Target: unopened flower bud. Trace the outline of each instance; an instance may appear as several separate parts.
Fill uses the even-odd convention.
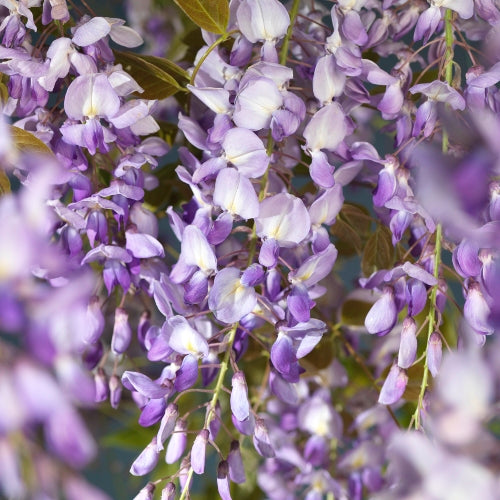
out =
[[[156,436],[152,440],[136,459],[133,463],[130,469],[130,474],[137,476],[142,476],[152,471],[156,465],[158,461],[159,452],[157,451]]]
[[[394,292],[392,288],[386,287],[382,295],[373,305],[369,311],[365,319],[365,326],[368,332],[380,336],[385,335],[391,331],[397,320],[397,309],[395,301]]]
[[[130,343],[132,336],[132,332],[130,326],[128,322],[128,313],[122,308],[117,308],[115,312],[115,320],[112,338],[111,343],[111,348],[114,354],[121,354],[126,351]]]
[[[176,490],[175,484],[171,482],[169,482],[163,489],[161,493],[161,500],[175,500],[175,496]]]
[[[272,444],[271,444],[267,428],[263,420],[257,417],[255,421],[255,426],[253,438],[253,442],[256,450],[259,454],[265,458],[271,458],[275,456],[275,453]]]
[[[103,369],[99,368],[94,376],[95,386],[95,402],[102,402],[107,400],[109,393],[109,389],[105,373]]]
[[[246,479],[244,467],[239,443],[237,440],[233,440],[230,447],[230,451],[228,455],[227,460],[229,468],[229,475],[232,482],[239,483],[244,483]]]
[[[378,402],[385,405],[390,405],[396,403],[402,396],[406,388],[408,377],[405,370],[394,364],[391,368],[383,385],[379,397]]]
[[[417,351],[417,342],[416,333],[417,327],[416,322],[409,316],[404,320],[401,335],[398,359],[398,364],[401,368],[406,369],[410,367],[415,360]]]
[[[151,326],[150,321],[150,311],[144,311],[141,315],[138,325],[137,332],[137,337],[140,344],[143,349],[145,349],[145,342],[146,334],[150,326]]]
[[[219,401],[217,401],[214,411],[215,417],[210,420],[209,427],[209,439],[215,440],[220,429],[221,423],[221,409]],[[211,409],[209,406],[207,409],[207,414]]]
[[[178,417],[178,406],[174,403],[169,403],[166,409],[161,421],[160,426],[157,437],[157,447],[158,451],[162,450],[164,441],[168,438],[173,431]]]
[[[223,500],[231,500],[228,475],[229,467],[227,461],[223,460],[219,464],[217,470],[217,486],[219,494]]]
[[[99,339],[103,331],[105,323],[105,319],[101,309],[100,299],[96,296],[90,298],[87,308],[86,319],[86,326],[84,338],[84,341],[89,344],[95,344]]]
[[[186,432],[187,428],[187,423],[183,420],[178,420],[175,426],[174,431],[167,446],[165,459],[167,464],[172,464],[179,460],[181,456],[184,452],[186,447],[187,441],[187,436]]]
[[[135,496],[133,500],[153,500],[153,497],[155,489],[155,485],[152,483],[148,483],[145,487],[141,489],[137,495]]]
[[[429,339],[427,350],[427,362],[429,370],[434,378],[436,377],[441,363],[442,355],[442,343],[440,335],[436,332],[433,332]]]
[[[115,409],[117,409],[121,398],[122,389],[122,385],[118,376],[112,375],[109,380],[110,402],[111,406]]]
[[[232,376],[232,388],[230,400],[231,411],[238,421],[244,421],[249,417],[250,407],[248,399],[248,391],[244,373],[239,371]]]
[[[191,454],[191,466],[193,470],[196,474],[203,474],[205,469],[205,464],[206,446],[208,441],[209,433],[208,429],[202,429],[195,439],[192,447]]]

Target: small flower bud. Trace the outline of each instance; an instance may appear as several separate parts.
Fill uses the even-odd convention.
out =
[[[173,431],[178,417],[178,406],[174,403],[169,403],[162,418],[157,436],[157,447],[158,451],[164,450],[163,443],[170,435]]]
[[[138,325],[137,332],[137,337],[140,344],[143,349],[145,349],[145,342],[146,334],[150,326],[151,326],[150,321],[150,311],[144,311],[141,315]]]
[[[115,320],[112,338],[111,343],[111,348],[114,354],[121,354],[126,351],[130,343],[132,336],[132,332],[130,326],[128,322],[128,313],[122,308],[117,308],[115,312]]]
[[[133,463],[130,469],[130,474],[137,476],[142,476],[152,471],[156,465],[158,461],[159,452],[157,451],[156,436],[152,440],[136,459]]]
[[[237,440],[233,440],[230,447],[230,451],[228,455],[227,460],[229,468],[229,475],[232,482],[239,483],[244,483],[246,479],[244,467],[239,443]]]
[[[409,316],[404,320],[401,335],[398,359],[398,364],[401,368],[406,369],[410,367],[415,360],[417,351],[417,341],[416,334],[417,326],[415,321]]]
[[[192,447],[191,454],[191,466],[193,470],[196,474],[203,474],[205,469],[205,463],[206,447],[209,435],[208,429],[202,429],[195,439]]]
[[[253,438],[253,442],[256,450],[259,454],[265,458],[273,458],[275,454],[272,444],[271,444],[267,428],[263,420],[257,417],[255,421],[255,426]]]
[[[86,348],[82,355],[82,361],[84,368],[90,371],[94,369],[98,364],[102,358],[104,349],[102,343],[99,339],[95,344],[89,344]]]
[[[209,440],[215,440],[219,431],[221,424],[221,409],[219,401],[217,401],[214,411],[215,415],[215,418],[212,418],[209,424]],[[207,414],[210,410],[210,405],[207,409]]]
[[[179,481],[180,487],[182,491],[187,491],[191,488],[192,482],[192,477],[189,473],[190,468],[190,464],[189,457],[185,456],[181,462],[179,470]]]
[[[228,475],[229,467],[227,461],[223,460],[219,464],[217,470],[217,486],[220,497],[224,500],[231,500]]]
[[[240,421],[244,421],[249,417],[250,409],[248,398],[248,391],[245,379],[244,372],[238,371],[232,376],[232,389],[230,399],[231,410],[234,416]]]
[[[436,377],[441,363],[442,355],[442,343],[440,335],[436,332],[433,332],[429,339],[429,342],[427,348],[427,362],[429,370],[434,378]]]
[[[379,397],[378,402],[385,405],[390,405],[396,403],[402,396],[406,388],[408,377],[405,370],[394,364],[391,368],[383,385]]]
[[[118,408],[121,397],[122,389],[122,385],[117,375],[112,375],[109,380],[110,402],[111,406],[115,409]]]
[[[375,302],[369,311],[365,319],[365,326],[368,332],[380,336],[385,335],[391,331],[397,320],[397,309],[395,301],[394,292],[391,287],[386,287],[383,292],[382,296]]]
[[[175,426],[174,431],[167,446],[165,459],[167,464],[172,464],[179,460],[181,456],[184,452],[186,447],[187,441],[187,436],[186,432],[187,428],[187,423],[183,420],[178,420]]]
[[[169,482],[163,489],[161,493],[161,500],[175,500],[175,496],[176,490],[175,484],[171,482]]]
[[[86,319],[86,326],[84,340],[87,344],[95,344],[99,339],[103,331],[105,324],[105,319],[101,309],[100,299],[96,296],[90,298],[87,308]]]
[[[153,497],[155,489],[155,485],[152,483],[148,483],[145,487],[141,489],[137,495],[135,496],[133,500],[153,500]]]
[[[102,402],[107,400],[109,394],[109,390],[105,372],[102,368],[99,368],[94,376],[95,386],[95,402]]]

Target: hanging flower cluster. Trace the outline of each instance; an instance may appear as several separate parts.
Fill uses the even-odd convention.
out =
[[[169,2],[126,2],[132,28],[122,19],[98,16],[84,0],[0,0],[0,94],[3,114],[0,129],[0,389],[5,409],[0,416],[0,489],[7,498],[109,498],[79,473],[99,452],[91,417],[105,407],[117,415],[132,414],[146,441],[129,468],[132,476],[145,476],[143,489],[127,493],[138,500],[193,498],[212,483],[222,499],[267,497],[271,500],[462,498],[496,499],[500,486],[495,470],[500,375],[495,364],[500,345],[494,333],[500,328],[500,176],[499,157],[500,6],[492,0],[420,1],[340,0],[330,5],[319,1],[239,0],[175,1],[202,33],[186,39],[184,50],[175,47],[187,22]]]

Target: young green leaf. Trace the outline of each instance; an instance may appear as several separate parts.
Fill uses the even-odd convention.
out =
[[[175,2],[194,23],[203,29],[210,32],[218,34],[225,34],[229,18],[229,5],[227,0],[174,0]]]
[[[178,83],[183,84],[190,82],[190,76],[188,72],[183,68],[179,66],[175,63],[165,58],[155,56],[142,54],[141,55],[133,54],[141,59],[157,67],[174,78]],[[117,52],[115,50],[115,55]]]
[[[130,53],[115,51],[116,62],[122,64],[123,68],[131,75],[144,90],[139,96],[145,99],[165,99],[183,88],[167,70],[185,79],[184,71],[174,63],[151,56],[146,56]],[[162,61],[160,64],[158,59]]]

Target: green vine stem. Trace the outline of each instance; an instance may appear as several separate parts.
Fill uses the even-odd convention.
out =
[[[207,428],[215,416],[215,408],[223,390],[225,377],[229,367],[230,357],[238,326],[239,323],[235,323],[231,328],[228,336],[224,358],[220,365],[220,369],[213,395],[208,408],[203,428]],[[300,4],[300,0],[294,0],[290,13],[290,24],[284,38],[280,54],[280,63],[285,65],[288,52],[289,43]],[[212,44],[198,62],[192,73],[190,83],[193,84],[197,73],[205,60],[213,49],[228,39],[233,34],[238,31],[234,30],[223,35]],[[181,493],[179,500],[186,500],[188,497],[190,486],[194,472],[190,465],[185,485]],[[253,259],[256,248],[256,230],[254,225],[252,232],[251,248],[249,254],[249,265]],[[269,155],[273,152],[274,142],[270,132],[266,149]],[[265,172],[261,185],[262,187],[261,192],[265,194],[265,189],[267,185],[268,171]],[[258,200],[263,201],[260,195]]]
[[[290,23],[286,34],[284,38],[280,54],[280,65],[286,65],[288,54],[288,49],[290,40],[292,35],[293,29],[298,12],[300,3],[300,0],[294,0],[290,12]]]
[[[453,62],[454,52],[453,48],[454,40],[452,21],[453,10],[447,9],[445,13],[445,41],[446,47],[445,56],[445,81],[451,85],[453,76]],[[428,384],[429,376],[429,372],[427,355],[425,355],[424,367],[421,385],[416,409],[413,418],[416,430],[421,429],[420,414],[423,407],[423,401]],[[427,346],[436,326],[437,298],[437,294],[439,287],[439,282],[432,288],[430,300],[430,306],[428,314],[428,325]],[[433,275],[438,281],[441,263],[442,243],[442,228],[441,224],[437,224],[435,235],[434,264]],[[444,154],[448,151],[448,145],[449,141],[447,132],[443,129],[442,142],[442,150]]]
[[[236,334],[238,323],[235,323],[231,328],[226,345],[226,348],[223,361],[221,362],[216,384],[207,412],[204,423],[204,428],[207,429],[215,416],[215,408],[222,392],[224,385],[224,379],[229,366],[231,353]],[[190,486],[194,472],[191,466],[189,468],[185,485],[183,489],[179,500],[184,500],[188,498],[187,496],[189,492]]]

